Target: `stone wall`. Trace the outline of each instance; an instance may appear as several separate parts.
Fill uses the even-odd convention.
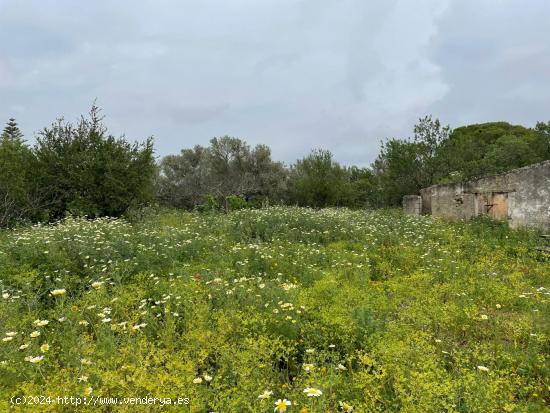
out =
[[[550,228],[550,161],[544,162],[513,170],[503,174],[464,183],[433,186],[420,190],[422,213],[440,217],[455,219],[466,219],[480,215],[487,215],[493,218],[506,221],[513,227],[532,226]],[[405,197],[404,202],[404,210],[409,211],[405,207],[405,203],[409,204],[411,200]]]
[[[403,198],[403,210],[405,214],[410,215],[420,215],[422,212],[422,200],[421,196],[415,195],[408,195]]]
[[[421,190],[421,196],[423,204],[423,213],[455,219],[466,219],[476,215],[474,195],[465,192],[464,184],[458,184],[434,186]]]

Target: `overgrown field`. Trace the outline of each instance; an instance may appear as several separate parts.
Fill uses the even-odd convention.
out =
[[[125,412],[176,411],[232,413],[285,411],[292,412],[541,412],[550,409],[550,267],[549,260],[533,249],[539,242],[536,232],[513,231],[492,222],[447,223],[426,217],[405,217],[396,211],[372,212],[329,209],[316,211],[285,206],[221,214],[161,213],[131,224],[122,220],[96,220],[70,219],[58,224],[0,232],[0,411],[121,411]],[[9,404],[11,396],[189,397],[189,406],[166,405],[77,407],[57,403],[17,407]]]

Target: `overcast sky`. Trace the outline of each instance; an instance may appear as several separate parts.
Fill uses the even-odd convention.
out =
[[[229,135],[245,139],[249,144],[266,143],[272,148],[274,158],[290,163],[317,147],[330,149],[343,164],[368,165],[377,154],[382,137],[408,137],[417,118],[429,113],[452,126],[500,120],[531,126],[538,120],[550,121],[550,1],[546,0],[401,0],[173,0],[93,0],[0,0],[0,122],[15,117],[31,143],[34,134],[60,116],[73,120],[87,111],[94,100],[103,108],[110,131],[139,141],[153,134],[159,157],[198,144],[205,144],[214,136]]]

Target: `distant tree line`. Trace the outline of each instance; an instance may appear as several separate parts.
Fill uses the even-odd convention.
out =
[[[502,122],[496,122],[465,126],[453,130],[427,115],[414,126],[412,138],[392,138],[382,142],[379,154],[370,167],[341,166],[328,150],[317,149],[288,167],[272,160],[268,146],[260,145],[252,150],[241,140],[227,137],[211,139],[210,146],[183,150],[180,155],[167,156],[160,163],[158,186],[159,200],[167,205],[192,209],[206,205],[212,207],[228,207],[228,197],[237,197],[245,202],[238,205],[258,205],[267,201],[272,202],[314,207],[340,206],[377,208],[400,205],[404,195],[417,193],[420,189],[434,184],[458,182],[482,177],[550,159],[550,123],[538,122],[534,129]]]
[[[156,162],[151,137],[143,143],[129,143],[124,136],[118,138],[108,133],[99,109],[94,105],[88,115],[73,123],[60,119],[39,132],[34,146],[28,146],[14,118],[9,120],[0,137],[0,226],[8,226],[22,222],[53,221],[70,214],[89,217],[119,216],[134,208],[153,203],[176,208],[207,210],[227,210],[273,204],[286,204],[315,207],[337,206],[377,208],[400,205],[403,195],[417,193],[420,189],[434,184],[456,182],[477,178],[550,159],[550,122],[537,124],[533,129],[497,121],[452,129],[429,116],[420,119],[414,127],[412,137],[387,139],[381,143],[379,155],[369,167],[345,166],[339,164],[328,150],[315,149],[310,154],[288,166],[272,159],[270,148],[263,144],[252,148],[241,139],[226,136],[212,139],[207,147],[198,145],[191,149],[184,149],[177,155],[169,155]]]

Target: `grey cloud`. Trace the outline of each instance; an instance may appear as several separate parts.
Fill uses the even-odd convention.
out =
[[[200,123],[212,120],[216,118],[220,114],[230,106],[228,105],[216,105],[218,106],[206,107],[173,107],[168,109],[167,112],[172,114],[171,116],[175,123]]]
[[[536,0],[523,4],[512,1],[480,2],[468,0],[454,3],[444,14],[439,22],[441,28],[439,36],[434,40],[431,53],[432,59],[441,69],[443,78],[449,89],[443,100],[429,107],[453,124],[459,124],[498,120],[505,120],[531,126],[537,121],[549,119],[550,87],[548,76],[550,69],[550,29],[547,22],[550,11],[550,2]]]
[[[219,1],[209,0],[113,1],[77,2],[66,0],[0,0],[0,117],[17,116],[28,137],[60,115],[72,120],[87,110],[95,97],[103,108],[112,132],[138,140],[154,134],[159,155],[178,152],[184,147],[207,143],[211,137],[228,134],[246,139],[250,144],[265,143],[272,147],[274,156],[289,163],[316,147],[330,148],[341,163],[367,165],[375,158],[381,137],[408,136],[416,119],[429,112],[454,126],[499,118],[527,124],[547,117],[550,89],[546,78],[550,61],[546,20],[550,5],[543,0],[533,0],[528,7],[512,1],[489,2],[425,0],[414,1],[312,0]]]

